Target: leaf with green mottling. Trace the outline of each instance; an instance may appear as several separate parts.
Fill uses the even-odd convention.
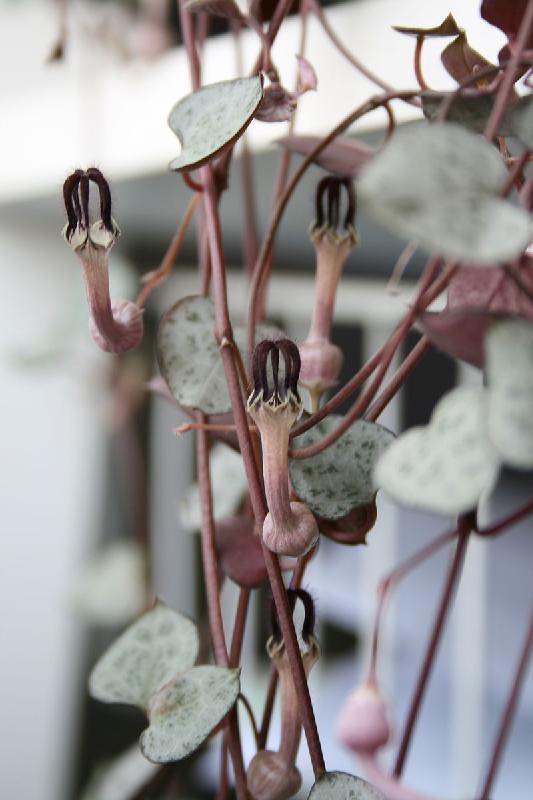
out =
[[[486,343],[486,366],[489,387],[488,396],[487,426],[489,437],[501,458],[506,464],[521,469],[533,469],[533,326],[530,322],[513,319],[495,323],[488,333]]]
[[[89,678],[89,690],[91,695],[102,702],[131,704],[146,709],[153,694],[177,674],[190,668],[195,662],[198,652],[198,636],[196,627],[192,621],[162,604],[157,604],[153,609],[145,614],[125,631],[111,646],[98,661]]]
[[[335,771],[323,773],[313,786],[308,796],[308,800],[385,800],[379,791],[366,781],[347,773]]]
[[[507,108],[504,119],[506,134],[516,137],[528,148],[533,148],[533,95],[529,95],[522,97],[515,103]]]
[[[231,669],[215,666],[197,666],[176,677],[158,691],[150,703],[149,714],[150,725],[141,735],[140,745],[143,753],[149,760],[158,763],[167,763],[182,759],[197,749],[233,706],[240,692],[239,669]]]
[[[356,507],[371,503],[376,492],[373,482],[373,471],[377,460],[394,439],[394,434],[380,425],[359,419],[332,445],[315,456],[305,459],[292,459],[289,464],[290,478],[295,491],[314,513],[326,519],[339,519]],[[331,415],[292,441],[294,448],[301,448],[316,444],[343,420],[340,415]]]
[[[164,314],[158,328],[156,350],[160,370],[176,400],[182,405],[198,409],[207,414],[221,414],[231,411],[231,403],[227,388],[222,360],[214,334],[215,319],[212,299],[200,296],[190,296],[179,301]],[[261,325],[256,328],[256,340],[267,338],[278,338],[283,334],[273,326]],[[244,358],[246,350],[246,329],[236,326],[234,330],[234,339]]]
[[[507,177],[507,171],[496,149],[482,138],[453,123],[434,125],[420,123],[397,130],[380,152],[362,171],[358,181],[358,196],[363,207],[380,222],[399,235],[415,240],[428,249],[451,259],[490,264],[514,258],[522,252],[529,243],[532,232],[531,215],[497,196]]]
[[[472,388],[458,388],[445,395],[437,405],[427,426],[414,428],[399,437],[379,460],[375,470],[375,484],[406,505],[444,514],[459,514],[475,508],[482,495],[490,489],[497,475],[499,462],[496,452],[488,440],[485,428],[486,398],[483,390]]]
[[[453,99],[446,116],[446,120],[450,123],[457,123],[477,133],[483,133],[494,104],[493,96],[483,94],[475,96],[458,95]],[[441,106],[449,97],[449,93],[428,91],[421,93],[422,109],[426,118],[431,121],[437,118]],[[508,135],[507,127],[502,123],[499,127],[499,135]]]
[[[182,153],[170,163],[170,169],[178,171],[195,169],[219,155],[241,135],[253,118],[263,96],[262,79],[256,76],[251,78],[243,78],[206,85],[176,103],[169,114],[168,123],[182,145]]]

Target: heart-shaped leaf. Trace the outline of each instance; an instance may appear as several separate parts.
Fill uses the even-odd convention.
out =
[[[332,540],[338,543],[352,546],[356,545],[365,544],[367,535],[374,526],[377,518],[377,508],[375,498],[367,504],[352,509],[346,516],[333,521],[318,519],[320,532]]]
[[[236,514],[248,488],[245,472],[241,455],[224,445],[219,443],[212,448],[210,462],[210,469],[213,503],[213,513],[216,520]],[[185,527],[194,530],[199,530],[202,525],[202,517],[199,486],[195,483],[188,488],[179,505],[180,520]]]
[[[263,552],[261,537],[254,533],[254,521],[243,517],[228,517],[219,521],[216,526],[216,544],[220,559],[220,564],[224,573],[239,586],[247,588],[254,588],[265,582],[268,578]]]
[[[95,624],[107,626],[116,626],[126,624],[140,614],[146,606],[147,599],[146,574],[146,555],[136,542],[129,540],[122,540],[112,542],[100,550],[84,568],[76,583],[74,598],[76,607],[86,619]]]
[[[475,508],[482,494],[490,488],[496,476],[498,468],[498,458],[486,435],[485,424],[485,396],[482,390],[471,388],[457,388],[447,394],[436,406],[428,426],[413,428],[398,438],[379,460],[375,472],[376,486],[382,488],[400,502],[410,506],[445,514],[458,514]]]
[[[461,266],[456,269],[449,286],[446,310],[438,313],[432,312],[425,312],[418,317],[418,326],[430,339],[434,345],[455,358],[461,359],[479,368],[485,364],[485,338],[489,325],[502,316],[520,316],[533,322],[533,303],[511,277],[500,267]],[[521,260],[520,269],[521,281],[533,291],[533,259],[527,256]]]
[[[385,800],[379,791],[370,784],[360,778],[354,776],[347,773],[335,771],[323,773],[313,786],[308,796],[308,800]]]
[[[508,175],[498,152],[480,137],[452,123],[433,125],[421,123],[398,130],[380,152],[363,170],[358,181],[358,197],[368,212],[395,233],[417,241],[422,245],[449,258],[489,264],[499,260],[510,260],[520,254],[530,241],[532,228],[529,214],[496,196]]]
[[[201,410],[207,414],[222,414],[231,411],[231,403],[227,389],[222,361],[214,335],[215,318],[212,299],[200,296],[189,296],[177,302],[163,316],[158,326],[156,349],[159,367],[173,395],[180,404]],[[278,338],[283,334],[273,326],[261,325],[256,328],[256,341],[266,338]],[[237,326],[234,330],[234,338],[244,357],[246,349],[246,330]]]
[[[504,120],[506,135],[511,135],[516,137],[525,145],[529,148],[533,148],[533,95],[530,94],[521,98],[515,103],[509,107],[505,115]]]
[[[480,11],[482,17],[488,22],[503,31],[509,38],[513,39],[518,32],[525,12],[528,4],[527,0],[483,0]],[[533,31],[530,36],[529,41],[526,45],[526,49],[533,47]]]
[[[182,153],[169,164],[171,170],[192,170],[208,162],[237,140],[252,120],[263,95],[261,77],[256,77],[236,79],[204,86],[176,103],[169,115],[168,124],[179,140],[182,146]]]
[[[198,637],[196,627],[192,621],[162,604],[157,604],[153,609],[144,615],[132,625],[117,639],[100,659],[92,671],[89,681],[89,690],[91,695],[102,702],[131,704],[146,709],[153,694],[178,673],[188,669],[194,664],[198,651]]]
[[[397,26],[392,26],[394,30],[400,33],[417,36],[430,37],[446,37],[459,35],[462,31],[458,26],[451,12],[443,21],[440,25],[428,28],[424,28]]]
[[[490,439],[505,463],[520,469],[533,469],[533,324],[522,320],[506,320],[494,324],[489,331],[486,344],[487,352],[487,375],[489,384],[487,426]]]
[[[231,669],[215,666],[198,666],[178,675],[158,691],[150,704],[149,713],[150,726],[141,734],[140,745],[143,753],[151,762],[162,763],[173,762],[182,759],[197,749],[233,706],[240,692],[239,669]]]
[[[459,95],[453,100],[446,117],[447,121],[459,124],[481,134],[484,130],[493,107],[494,101],[492,96],[488,95],[469,96]],[[449,95],[443,92],[428,91],[421,94],[422,107],[425,117],[431,121],[436,119],[441,105]],[[499,135],[508,135],[507,126],[500,124]]]
[[[316,515],[330,520],[342,518],[355,507],[371,503],[375,493],[372,477],[374,467],[378,459],[394,438],[394,434],[378,424],[358,420],[332,445],[315,456],[301,460],[292,459],[289,465],[290,479],[296,493]],[[324,436],[337,427],[343,417],[331,415],[294,440],[292,445],[296,448],[307,447],[320,441]]]
[[[329,172],[336,174],[342,177],[352,177],[357,175],[362,167],[376,154],[374,149],[363,143],[344,137],[339,137],[327,146],[315,157],[314,162]],[[320,137],[295,135],[289,135],[278,140],[278,144],[290,151],[305,156],[312,152],[320,141]]]
[[[470,46],[467,40],[465,33],[463,32],[444,49],[441,55],[441,60],[444,67],[450,76],[460,83],[468,78],[473,74],[475,69],[480,70],[493,65],[486,58]],[[489,78],[481,79],[477,85],[487,85],[490,79],[490,75]]]

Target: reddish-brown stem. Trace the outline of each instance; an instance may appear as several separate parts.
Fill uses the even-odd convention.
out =
[[[424,35],[417,36],[414,57],[414,69],[416,78],[421,90],[425,91],[429,88],[423,77],[421,62],[421,57],[423,46],[425,39]]]
[[[264,749],[266,745],[272,714],[278,681],[278,672],[273,665],[270,671],[269,683],[263,711],[263,715],[258,737],[259,749]],[[312,556],[312,551],[300,558],[291,580],[289,588],[293,590],[300,587],[307,564]]]
[[[454,555],[448,571],[425,652],[421,667],[409,708],[393,772],[394,777],[398,778],[402,772],[416,722],[435,659],[447,617],[461,573],[471,527],[470,516],[461,516],[458,523],[458,539]]]
[[[489,800],[494,781],[508,736],[522,687],[526,676],[533,645],[533,612],[527,630],[523,646],[521,650],[509,693],[499,724],[495,739],[482,789],[479,795],[480,800]]]
[[[273,209],[279,200],[286,183],[291,154],[288,148],[283,148],[279,162],[273,192]],[[273,254],[272,250],[268,255],[264,270],[264,276],[260,296],[258,302],[258,309],[257,316],[259,320],[265,316],[267,288],[272,265]],[[301,24],[299,50],[299,55],[304,56],[307,36],[308,22],[308,0],[300,0],[300,10]],[[297,107],[291,116],[288,127],[288,132],[289,136],[293,132],[297,116]],[[251,275],[256,265],[258,253],[256,253],[256,257],[252,269]],[[296,78],[294,91],[296,91],[297,85],[297,80]]]
[[[489,526],[480,529],[476,527],[474,532],[483,537],[490,537],[498,534],[521,521],[531,514],[533,514],[533,500],[530,501],[521,508],[507,516],[503,519]]]
[[[235,432],[236,428],[234,424],[218,424],[200,423],[185,423],[173,429],[174,434],[179,436],[184,433],[195,430],[201,430],[209,432]],[[254,426],[250,426],[251,431],[256,432],[257,428]]]
[[[484,134],[489,141],[493,140],[497,133],[499,125],[507,106],[517,75],[517,70],[527,46],[533,25],[533,0],[529,0],[523,16],[511,55],[496,95],[495,101],[485,128]]]
[[[308,0],[310,9],[315,15],[319,21],[324,31],[333,45],[355,69],[365,76],[368,80],[387,92],[392,92],[394,88],[376,75],[357,59],[339,38],[331,26],[327,17],[317,0]]]
[[[149,272],[140,279],[145,285],[138,295],[136,304],[141,308],[145,305],[146,301],[153,290],[157,285],[167,278],[170,273],[178,255],[191,220],[201,198],[201,194],[195,194],[191,199],[184,216],[181,221],[173,237],[157,270]]]
[[[299,697],[302,720],[315,776],[319,777],[325,770],[324,762],[306,677],[286,592],[277,557],[264,547],[263,550],[267,571],[296,690]],[[254,453],[232,348],[221,347],[221,354],[236,427],[238,439],[248,481],[250,496],[257,524],[262,526],[267,510]],[[209,166],[202,169],[205,188],[204,200],[210,245],[212,265],[213,290],[215,305],[215,333],[220,344],[224,338],[233,341],[227,302],[227,294],[217,199],[213,176]]]
[[[289,181],[274,208],[268,230],[263,240],[261,250],[254,271],[250,293],[248,321],[248,355],[250,360],[255,340],[255,325],[257,321],[264,274],[268,258],[269,258],[276,234],[286,207],[291,196],[307,169],[322,150],[353,123],[371,111],[394,99],[417,96],[418,91],[397,91],[371,98],[352,112],[330,131],[303,160]]]
[[[203,192],[203,188],[202,184],[194,180],[189,172],[182,172],[181,175],[183,181],[193,192],[201,194]]]
[[[187,8],[186,0],[177,0],[180,23],[181,35],[187,52],[191,81],[193,90],[199,89],[201,76],[201,67],[195,39],[194,24],[191,13]]]
[[[389,597],[390,591],[400,580],[419,565],[424,562],[445,545],[457,536],[457,530],[444,532],[430,543],[419,550],[399,565],[380,581],[377,590],[378,602],[374,621],[369,668],[367,681],[373,685],[377,685],[377,665],[379,650],[379,642],[382,619],[386,601]]]
[[[521,154],[512,164],[512,165],[505,183],[501,191],[501,196],[506,197],[510,192],[514,185],[518,190],[521,188],[520,179],[524,168],[528,161],[531,154],[530,150],[526,149]]]
[[[372,381],[344,416],[341,422],[328,434],[315,444],[308,447],[290,451],[290,457],[297,459],[304,459],[314,456],[335,442],[365,411],[377,392],[400,344],[412,325],[413,321],[420,309],[420,304],[425,292],[431,284],[439,267],[440,258],[435,256],[428,261],[420,282],[418,294],[413,305],[402,322],[387,343],[375,375]],[[401,384],[397,384],[396,391]]]
[[[411,259],[418,248],[416,241],[410,241],[401,252],[392,270],[390,279],[387,285],[387,290],[392,293],[396,293],[404,273]]]
[[[404,383],[431,345],[430,341],[426,337],[422,337],[395,372],[387,386],[369,408],[364,417],[370,421],[375,421],[380,415]]]

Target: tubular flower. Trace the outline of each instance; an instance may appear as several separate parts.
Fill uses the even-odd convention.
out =
[[[358,236],[354,226],[356,207],[355,193],[352,180],[329,176],[318,183],[316,198],[316,219],[310,230],[310,238],[315,247],[316,261],[315,300],[310,329],[306,339],[300,346],[301,364],[300,382],[310,393],[313,410],[318,407],[321,394],[327,389],[335,385],[342,367],[343,357],[341,350],[330,341],[331,328],[337,287],[347,257],[358,242]],[[339,233],[341,189],[344,185],[348,196],[348,204],[343,223],[343,230]]]
[[[278,629],[269,639],[266,646],[267,652],[278,673],[281,697],[281,728],[279,749],[276,751],[260,750],[251,761],[247,771],[247,786],[253,800],[286,800],[297,792],[301,785],[301,775],[295,764],[301,737],[301,722],[299,710],[299,701],[294,685],[289,662],[281,635]],[[288,594],[299,597],[304,604],[306,613],[302,634],[304,645],[301,654],[306,676],[308,676],[313,666],[320,656],[320,647],[312,632],[314,625],[314,614],[313,601],[306,591],[300,590],[293,592],[289,590]]]
[[[86,171],[77,170],[64,182],[63,193],[68,222],[63,231],[64,238],[81,260],[87,298],[91,313],[89,327],[92,338],[103,351],[114,353],[120,353],[132,349],[141,341],[143,334],[143,323],[142,310],[133,302],[124,299],[110,300],[109,289],[108,258],[110,251],[121,232],[111,215],[111,196],[109,186],[103,174],[96,168],[91,168]],[[91,223],[89,212],[89,199],[90,181],[99,189],[100,209],[100,218]]]
[[[289,434],[292,427],[301,414],[302,404],[297,387],[300,365],[299,349],[289,339],[274,341],[266,340],[258,344],[254,351],[253,362],[254,389],[247,402],[247,410],[260,431],[263,457],[263,473],[266,497],[269,511],[264,520],[262,534],[264,543],[272,552],[289,556],[301,556],[313,546],[319,535],[318,527],[314,516],[302,502],[290,502],[289,493],[288,460]],[[284,357],[285,375],[281,384],[279,373],[279,353]],[[271,360],[271,376],[267,375],[269,355]]]

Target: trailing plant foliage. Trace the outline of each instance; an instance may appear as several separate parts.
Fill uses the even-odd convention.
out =
[[[496,66],[469,45],[467,35],[451,15],[433,25],[394,28],[412,40],[415,87],[392,88],[360,61],[335,32],[317,0],[299,3],[303,44],[309,16],[314,14],[328,42],[379,89],[324,136],[293,134],[294,116],[305,92],[321,88],[311,62],[299,52],[295,90],[286,89],[273,60],[272,45],[293,3],[237,3],[232,0],[178,0],[180,26],[190,68],[192,91],[177,101],[168,120],[182,147],[169,169],[181,173],[193,196],[160,267],[144,276],[137,301],[109,299],[109,253],[120,232],[111,214],[111,191],[99,169],[77,170],[65,181],[66,240],[82,262],[94,342],[115,355],[137,347],[143,336],[143,310],[152,290],[170,274],[191,219],[199,218],[199,294],[174,301],[158,325],[156,353],[163,380],[150,385],[192,417],[176,432],[196,431],[198,481],[185,503],[190,528],[200,529],[207,612],[214,664],[196,665],[199,635],[193,622],[159,603],[124,632],[95,665],[89,684],[92,695],[103,702],[128,703],[143,709],[150,722],[139,743],[144,756],[158,764],[182,760],[202,744],[219,725],[223,732],[220,799],[226,796],[230,757],[238,800],[286,800],[298,791],[302,779],[295,763],[302,728],[316,780],[308,800],[411,800],[422,797],[402,784],[402,769],[471,535],[495,536],[533,511],[533,501],[484,530],[476,522],[477,504],[492,491],[502,466],[533,470],[533,282],[531,264],[533,178],[529,172],[533,106],[529,89],[533,32],[533,0],[483,0],[480,13],[509,37]],[[410,558],[380,583],[367,679],[351,694],[340,715],[339,732],[373,785],[354,775],[326,770],[306,677],[321,651],[314,635],[314,601],[299,588],[322,533],[340,545],[364,543],[379,514],[375,493],[380,487],[401,503],[457,518],[451,529]],[[343,291],[343,264],[358,242],[356,214],[358,204],[381,225],[410,242],[393,272],[395,277],[419,246],[430,253],[410,307],[379,349],[342,387],[337,386],[342,363],[353,364],[353,354],[343,352],[330,340],[336,294]],[[389,711],[378,685],[378,656],[384,600],[395,583],[450,540],[456,544],[403,730],[392,775],[386,773],[375,755],[390,739]],[[234,147],[249,125],[284,120],[290,122],[282,147],[269,225],[259,243],[249,149],[242,147],[246,224],[242,226],[250,288],[247,318],[236,326],[229,312],[219,203],[233,173]],[[319,180],[311,238],[317,254],[316,290],[307,337],[299,345],[267,321],[266,301],[277,230],[302,176],[313,162],[328,173]],[[457,387],[439,401],[427,425],[396,435],[376,421],[432,344],[482,370],[478,388]],[[241,653],[250,591],[269,582],[275,608],[273,637],[266,643],[273,670],[260,729],[240,688]],[[201,53],[211,14],[230,21],[236,40],[245,26],[257,35],[258,56],[250,75],[202,86]],[[478,797],[488,800],[530,652],[533,628],[530,624]],[[442,63],[457,85],[453,92],[434,91],[425,79],[421,55],[426,38],[443,39]],[[388,113],[387,137],[376,149],[344,134],[365,115],[381,107]],[[224,629],[220,604],[221,575],[241,587],[233,629]],[[251,719],[258,752],[245,764],[235,704],[239,696]],[[265,749],[277,683],[283,696],[279,750]],[[227,442],[240,469],[217,468],[211,437]],[[424,337],[387,377],[405,337],[416,324]],[[416,123],[397,129],[394,108],[408,102],[420,117]],[[291,614],[297,599],[305,605],[304,627],[297,633]],[[447,291],[447,306],[436,313],[430,304]],[[334,412],[360,389],[344,416]],[[288,165],[292,154],[302,157],[289,178]],[[96,213],[89,192],[96,190]]]

